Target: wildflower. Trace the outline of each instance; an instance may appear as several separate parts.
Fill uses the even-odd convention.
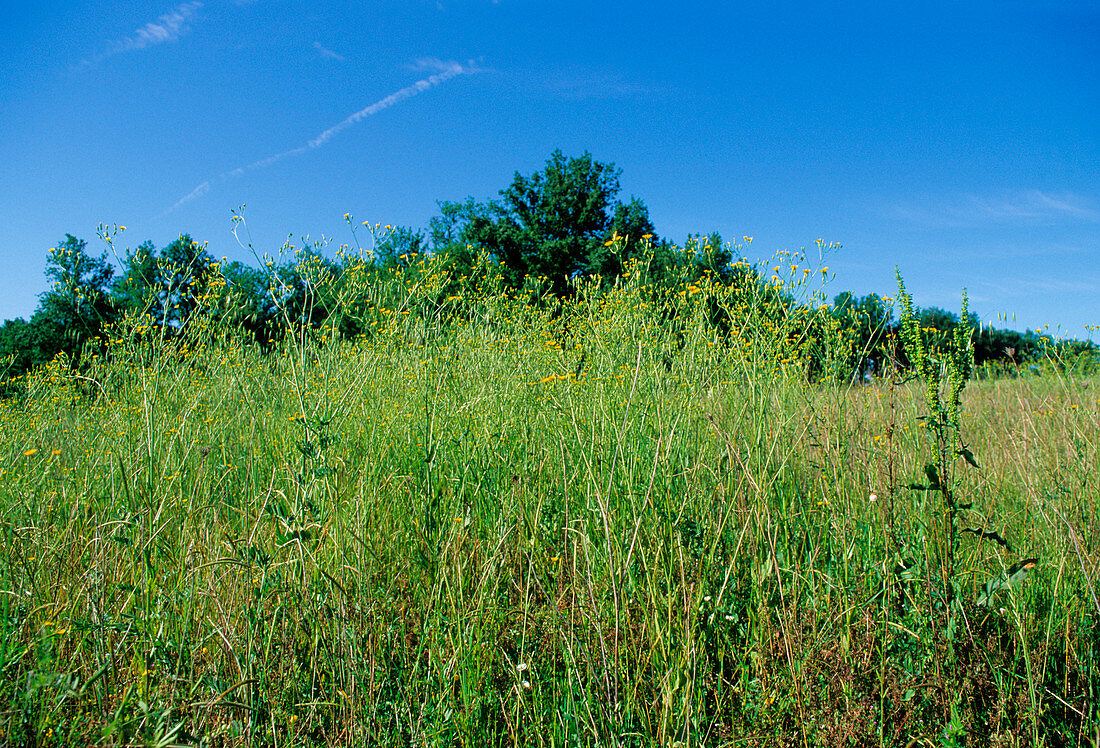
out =
[[[34,448],[27,450],[22,454],[27,457],[35,455],[38,451],[38,449]]]

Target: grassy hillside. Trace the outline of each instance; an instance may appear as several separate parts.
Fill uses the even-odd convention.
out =
[[[963,395],[959,434],[977,468],[957,451],[944,465],[956,506],[951,522],[925,466],[933,459],[923,382],[810,382],[799,352],[832,343],[815,314],[777,315],[762,290],[693,283],[663,295],[629,281],[606,292],[584,287],[564,305],[483,289],[441,294],[451,280],[427,261],[390,277],[369,305],[353,310],[369,332],[354,341],[298,329],[271,355],[227,340],[214,315],[169,340],[132,318],[112,331],[107,353],[72,371],[63,359],[26,379],[25,394],[0,402],[0,629],[0,743],[16,745],[577,745],[1096,745],[1100,739],[1100,517],[1100,381],[1065,375],[970,383]]]

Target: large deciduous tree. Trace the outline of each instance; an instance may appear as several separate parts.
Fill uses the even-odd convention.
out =
[[[48,330],[55,330],[59,338],[53,342],[42,338],[41,343],[45,350],[50,349],[50,355],[62,350],[78,356],[85,342],[99,335],[104,324],[112,319],[113,307],[108,288],[114,274],[114,268],[104,255],[93,257],[86,252],[86,242],[67,233],[65,239],[49,251],[45,274],[51,281],[51,287],[40,296],[39,308],[32,319],[41,338]]]
[[[542,170],[528,177],[516,173],[510,186],[500,191],[501,199],[482,204],[470,199],[463,203],[441,202],[441,215],[431,223],[434,250],[452,256],[458,263],[469,263],[474,252],[484,252],[502,264],[501,271],[508,285],[519,286],[528,275],[547,278],[555,292],[566,293],[570,279],[579,274],[621,272],[624,258],[641,245],[643,234],[652,240],[653,230],[645,204],[634,198],[627,205],[617,201],[620,171],[612,164],[595,161],[588,152],[579,157],[567,158],[556,149]],[[621,238],[616,244],[606,245],[617,235]]]
[[[850,292],[845,291],[834,298],[832,313],[838,324],[838,331],[841,337],[840,350],[833,351],[834,356],[839,354],[840,358],[836,365],[842,367],[842,376],[860,378],[869,373],[880,375],[885,371],[889,359],[892,354],[888,342],[888,337],[892,329],[892,309],[879,295],[871,294],[858,298]]]
[[[204,246],[192,240],[190,235],[182,234],[158,253],[151,242],[145,242],[133,252],[129,252],[124,260],[123,276],[115,283],[114,292],[121,305],[147,314],[155,324],[181,328],[200,307],[214,275],[214,260]]]

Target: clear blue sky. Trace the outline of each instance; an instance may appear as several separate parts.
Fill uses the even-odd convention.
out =
[[[898,264],[917,303],[957,311],[964,286],[983,321],[1017,329],[1060,326],[1062,335],[1089,337],[1084,325],[1100,324],[1100,4],[1067,0],[921,3],[629,2],[493,0],[401,0],[370,3],[213,0],[156,3],[40,0],[6,5],[0,20],[0,319],[31,315],[45,286],[46,251],[72,232],[99,254],[98,223],[126,225],[120,248],[151,240],[160,248],[185,231],[219,257],[247,260],[231,236],[230,210],[242,205],[258,250],[275,252],[288,236],[351,240],[342,215],[383,223],[426,227],[438,200],[489,199],[520,173],[538,171],[556,147],[570,157],[586,151],[621,168],[623,196],[644,199],[659,234],[681,244],[689,232],[754,237],[747,259],[812,246],[818,237],[844,246],[823,260],[838,274],[828,291],[891,294]]]

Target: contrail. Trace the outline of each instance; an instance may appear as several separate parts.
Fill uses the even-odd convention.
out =
[[[242,175],[246,172],[270,166],[287,157],[296,156],[321,147],[337,134],[364,119],[416,95],[429,90],[459,75],[476,73],[477,69],[471,61],[464,65],[456,62],[439,63],[442,68],[440,72],[431,75],[393,93],[352,114],[337,124],[325,130],[303,145],[225,172],[200,184],[165,211],[155,218],[161,218],[209,191],[213,183]]]

